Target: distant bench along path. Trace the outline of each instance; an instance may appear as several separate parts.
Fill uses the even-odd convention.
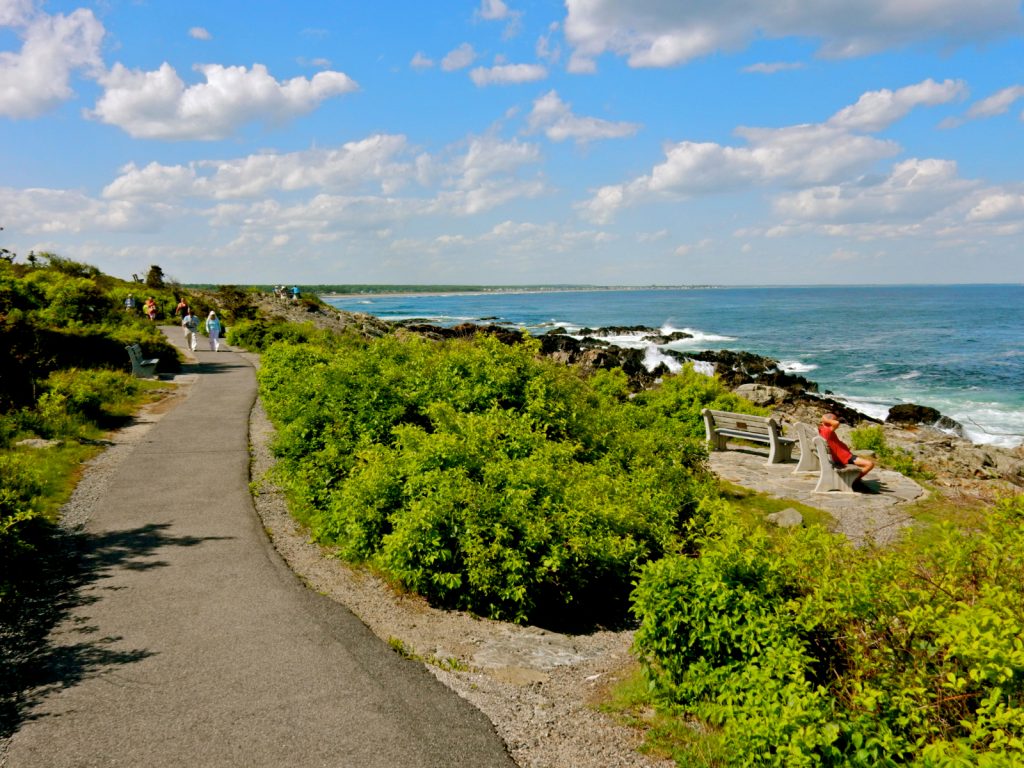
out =
[[[248,415],[256,395],[254,370],[244,359],[222,349],[221,354],[197,351],[196,378],[183,402],[162,418],[116,469],[83,532],[89,574],[66,619],[52,635],[48,657],[55,660],[44,676],[57,686],[41,696],[11,740],[5,764],[11,768],[57,768],[61,766],[247,766],[346,766],[373,767],[514,766],[484,715],[436,681],[420,664],[401,659],[343,607],[306,589],[287,568],[268,542],[254,512],[248,486]],[[169,340],[181,347],[181,330],[164,328]]]

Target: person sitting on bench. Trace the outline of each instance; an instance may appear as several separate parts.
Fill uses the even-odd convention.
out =
[[[857,466],[861,471],[857,481],[862,479],[875,465],[874,461],[868,458],[854,455],[847,445],[837,436],[836,431],[840,423],[839,418],[833,413],[826,413],[822,416],[818,431],[821,436],[826,442],[834,462],[838,466]]]

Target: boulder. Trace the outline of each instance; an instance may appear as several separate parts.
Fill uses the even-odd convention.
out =
[[[936,409],[911,403],[901,403],[890,408],[885,423],[906,424],[935,424],[943,415]]]
[[[788,528],[797,527],[803,524],[803,520],[802,515],[795,509],[790,507],[767,515],[766,520],[773,523],[780,528]]]
[[[784,403],[790,398],[790,393],[786,390],[779,387],[754,383],[750,383],[741,385],[734,390],[736,394],[746,399],[759,406],[769,406]]]

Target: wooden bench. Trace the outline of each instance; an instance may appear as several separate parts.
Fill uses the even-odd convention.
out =
[[[724,451],[729,438],[742,439],[769,445],[768,464],[781,463],[790,460],[793,447],[797,440],[783,437],[781,426],[774,418],[712,410],[706,408],[701,411],[705,422],[707,440],[711,451]]]
[[[125,347],[131,361],[133,376],[140,378],[149,378],[155,376],[155,370],[159,362],[159,358],[143,359],[142,354],[142,349],[138,342]]]
[[[854,466],[836,466],[833,461],[826,442],[819,434],[813,438],[813,445],[820,467],[820,474],[818,482],[814,490],[815,493],[824,493],[836,491],[848,493],[854,493],[853,483],[860,477],[861,469]]]

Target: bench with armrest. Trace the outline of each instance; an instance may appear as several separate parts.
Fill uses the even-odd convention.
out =
[[[813,440],[819,435],[815,428],[802,422],[797,422],[794,427],[799,443],[799,457],[797,466],[794,470],[794,474],[818,474],[820,470],[820,464]]]
[[[125,347],[131,361],[133,376],[140,378],[150,378],[154,376],[156,368],[159,362],[159,358],[143,359],[141,344],[135,343]]]
[[[769,448],[768,464],[781,463],[790,460],[793,447],[797,440],[782,436],[782,429],[778,421],[770,417],[713,410],[705,408],[701,411],[705,422],[707,440],[711,451],[723,451],[730,438],[740,439],[767,444]]]
[[[826,442],[819,434],[813,438],[813,445],[820,467],[820,475],[814,492],[821,493],[836,491],[854,493],[853,483],[860,477],[861,469],[855,466],[835,466]]]

